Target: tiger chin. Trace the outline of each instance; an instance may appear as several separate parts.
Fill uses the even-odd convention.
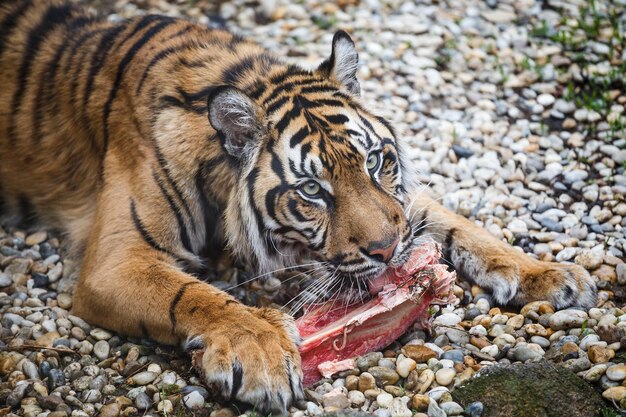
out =
[[[430,199],[415,183],[400,141],[387,121],[370,113],[359,99],[358,56],[354,43],[344,31],[334,34],[330,56],[313,71],[287,64],[259,46],[224,31],[212,30],[180,19],[150,15],[115,23],[94,17],[75,5],[54,1],[19,1],[0,4],[0,184],[4,213],[36,217],[50,227],[62,229],[83,254],[79,281],[74,294],[73,312],[93,324],[134,336],[206,350],[202,360],[205,379],[226,398],[251,403],[261,412],[282,415],[303,396],[297,331],[292,317],[273,309],[249,307],[195,277],[213,254],[224,248],[261,272],[297,265],[312,257],[323,273],[321,285],[338,288],[347,280],[360,286],[389,267],[401,264],[421,239],[432,238],[443,244],[446,259],[465,277],[491,292],[496,302],[520,304],[546,298],[558,307],[595,305],[595,286],[588,273],[577,265],[545,263],[532,259]]]

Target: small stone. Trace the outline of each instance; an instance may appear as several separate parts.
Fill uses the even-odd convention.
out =
[[[65,384],[65,376],[63,372],[58,369],[54,368],[49,371],[47,381],[48,391],[52,391],[56,388]]]
[[[445,412],[447,416],[457,416],[462,414],[464,410],[463,409],[458,403],[451,401],[449,402],[444,402],[439,404],[440,408]]]
[[[397,361],[396,366],[396,371],[402,378],[406,378],[412,370],[416,369],[416,361],[410,358],[404,358],[402,359]]]
[[[157,406],[157,410],[165,415],[169,415],[169,414],[173,413],[174,410],[172,402],[169,400],[164,400],[159,402]]]
[[[391,407],[391,417],[412,417],[412,412],[408,409],[407,405],[409,401],[409,397],[398,397],[393,399]]]
[[[64,404],[63,398],[57,395],[48,395],[50,396],[46,396],[39,398],[38,402],[40,406],[44,408],[52,411],[56,410],[58,406]]]
[[[411,399],[411,408],[412,408],[418,411],[426,411],[430,402],[430,398],[426,395],[420,394],[415,394]]]
[[[59,293],[57,297],[57,302],[59,306],[60,307],[67,310],[71,308],[72,306],[72,296],[66,293]]]
[[[322,402],[323,406],[327,409],[341,409],[348,408],[351,403],[345,394],[339,389],[333,389],[332,391],[323,395]]]
[[[612,387],[605,390],[602,394],[602,396],[606,399],[610,401],[616,401],[618,402],[625,398],[626,398],[626,387],[622,386],[615,386],[617,387]]]
[[[129,378],[128,383],[132,385],[146,385],[154,381],[158,375],[156,373],[148,371],[142,371],[144,372],[140,372],[133,376],[134,377]]]
[[[357,390],[350,390],[348,394],[348,398],[352,404],[358,407],[362,406],[365,402],[366,401],[365,397],[363,393]]]
[[[113,335],[113,334],[103,329],[97,328],[93,328],[95,329],[91,330],[90,335],[96,339],[97,340],[106,340],[110,339]]]
[[[528,316],[530,312],[534,312],[540,315],[547,313],[554,313],[554,306],[550,303],[546,301],[535,301],[527,304],[523,306],[520,312],[524,317]]]
[[[566,329],[578,327],[581,327],[584,322],[589,318],[586,312],[580,310],[570,309],[565,309],[567,310],[562,310],[555,313],[550,316],[549,323],[550,327],[554,330]]]
[[[476,402],[471,403],[466,407],[465,412],[468,416],[469,417],[482,417],[484,411],[484,407],[482,403],[478,401]]]
[[[145,410],[149,409],[152,405],[152,401],[148,395],[144,392],[139,392],[135,399],[135,404],[138,410]]]
[[[464,356],[463,351],[457,349],[453,349],[443,353],[442,358],[442,359],[446,359],[451,360],[456,363],[463,363],[464,361]]]
[[[30,379],[40,379],[37,366],[32,362],[28,360],[26,360],[22,365],[22,370],[26,376]]]
[[[112,402],[112,403],[102,406],[98,415],[100,417],[118,417],[121,411],[121,408],[119,404],[115,402]]]
[[[89,390],[83,392],[83,401],[89,403],[95,403],[99,402],[102,398],[102,394],[97,390],[93,389],[89,389]]]
[[[417,389],[420,394],[424,394],[431,386],[435,379],[435,373],[430,369],[425,369],[419,376],[417,383]]]
[[[383,358],[383,354],[380,352],[371,352],[360,357],[356,359],[356,365],[362,372],[367,371],[370,367],[377,366],[379,360]]]
[[[439,407],[435,401],[431,401],[429,404],[427,413],[429,417],[446,417],[446,413]]]
[[[8,274],[2,273],[0,271],[0,288],[4,288],[8,287],[13,284],[13,282],[11,278]]]
[[[593,270],[598,268],[602,263],[604,254],[598,251],[587,250],[583,250],[575,259],[576,264],[581,266],[588,270]]]
[[[45,231],[38,231],[26,237],[25,241],[23,242],[28,246],[32,246],[40,244],[44,242],[47,238],[47,232]]]
[[[95,355],[99,360],[103,360],[109,357],[110,349],[110,347],[107,341],[103,340],[100,340],[94,344],[93,352]]]
[[[381,386],[388,385],[392,385],[396,383],[399,379],[399,375],[395,371],[395,370],[384,367],[378,366],[374,366],[376,367],[371,367],[368,371],[375,379],[377,384]]]
[[[456,373],[454,369],[450,368],[442,368],[435,373],[435,378],[438,384],[444,386],[446,386],[450,384],[456,375]]]
[[[380,394],[376,397],[376,401],[379,407],[384,408],[389,408],[391,405],[393,400],[393,396],[390,394],[385,392]]]
[[[538,103],[545,107],[551,106],[555,101],[555,97],[550,94],[549,94],[543,93],[545,94],[540,94],[536,99]]]
[[[613,350],[609,349],[596,345],[589,347],[588,352],[588,356],[590,361],[595,364],[600,363],[605,363],[611,360],[615,356],[615,352]]]
[[[363,372],[359,377],[358,387],[359,391],[364,392],[368,390],[375,389],[376,387],[376,381],[373,375],[368,372]]]
[[[619,364],[611,366],[606,370],[606,374],[609,379],[613,381],[623,381],[626,377],[626,365],[624,364]]]
[[[421,345],[406,345],[402,348],[402,352],[408,357],[412,359],[418,363],[424,363],[433,358],[437,358],[437,353],[433,350],[428,347]]]
[[[584,373],[583,378],[584,379],[589,382],[595,382],[599,381],[606,371],[609,366],[606,364],[597,364],[592,367]]]
[[[439,316],[434,319],[433,324],[435,326],[449,326],[451,327],[456,325],[460,323],[462,320],[458,315],[451,313],[447,313]]]

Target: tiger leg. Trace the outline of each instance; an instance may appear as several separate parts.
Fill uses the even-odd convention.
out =
[[[285,415],[289,404],[302,398],[300,357],[297,348],[299,337],[293,318],[274,309],[258,309],[243,305],[227,294],[181,271],[169,256],[148,246],[133,227],[118,227],[116,234],[106,228],[110,222],[97,222],[93,233],[100,232],[98,237],[92,234],[82,267],[80,280],[75,292],[73,313],[93,324],[128,335],[149,338],[165,344],[181,344],[186,350],[205,349],[202,362],[206,382],[226,399],[248,403],[264,414]],[[114,245],[104,235],[115,238]]]
[[[452,264],[461,278],[475,283],[492,294],[493,298],[499,303],[520,305],[536,300],[548,300],[558,308],[573,306],[593,307],[596,303],[596,288],[593,280],[585,269],[575,264],[560,264],[540,261],[501,241],[487,231],[467,219],[448,210],[422,192],[414,195],[409,215],[417,236],[430,236],[443,245],[445,259]]]

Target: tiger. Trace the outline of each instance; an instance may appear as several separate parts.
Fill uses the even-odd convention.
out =
[[[589,274],[578,265],[541,262],[504,243],[473,222],[444,208],[419,185],[402,140],[388,121],[368,110],[360,98],[357,48],[346,31],[335,32],[328,57],[313,70],[292,64],[250,41],[223,30],[211,29],[182,19],[149,14],[113,23],[74,4],[59,0],[19,0],[0,4],[0,193],[3,213],[12,218],[32,219],[64,232],[81,257],[80,276],[73,295],[72,312],[90,323],[127,335],[191,349],[205,349],[201,362],[204,379],[224,398],[254,405],[259,412],[285,415],[291,405],[303,399],[302,373],[298,347],[300,339],[292,317],[276,309],[248,307],[200,278],[210,259],[225,251],[261,273],[289,267],[311,259],[333,280],[360,284],[406,261],[414,248],[427,236],[436,240],[460,277],[483,288],[500,304],[520,305],[535,300],[548,300],[558,308],[573,306],[592,307],[596,301],[596,287]]]

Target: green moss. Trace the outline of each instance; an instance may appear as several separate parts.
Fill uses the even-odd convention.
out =
[[[568,370],[545,362],[530,364],[516,364],[508,366],[498,366],[488,369],[479,376],[470,380],[467,384],[454,390],[451,394],[455,400],[464,406],[476,401],[482,402],[485,408],[483,417],[559,417],[563,416],[574,417],[601,417],[602,410],[607,407],[601,396],[588,384]]]

